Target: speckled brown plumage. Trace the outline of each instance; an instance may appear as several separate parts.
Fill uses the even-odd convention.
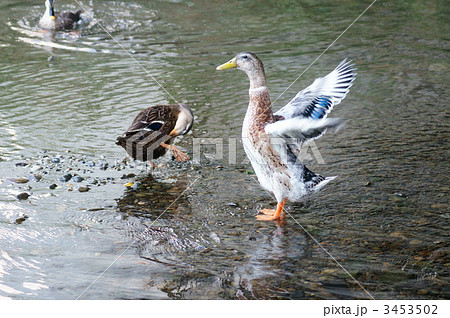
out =
[[[180,111],[180,106],[177,104],[169,105],[156,105],[143,110],[139,113],[125,133],[116,139],[116,144],[124,148],[131,157],[138,160],[147,161],[161,157],[166,153],[168,148],[161,146],[161,142],[169,146],[173,141],[176,136],[169,135],[175,127]]]
[[[259,153],[264,153],[268,164],[278,169],[282,172],[288,174],[287,166],[280,161],[280,155],[274,150],[264,129],[266,125],[275,121],[271,105],[270,97],[267,89],[251,89],[249,92],[249,113],[248,115],[250,119],[248,123],[248,136],[251,142]]]

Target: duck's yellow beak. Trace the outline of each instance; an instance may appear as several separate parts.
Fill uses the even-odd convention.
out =
[[[179,134],[179,132],[175,129],[173,129],[169,134],[169,136],[178,136]]]
[[[232,59],[226,63],[223,64],[217,67],[216,70],[226,70],[231,68],[235,68],[237,67],[236,62],[236,58],[234,58]]]

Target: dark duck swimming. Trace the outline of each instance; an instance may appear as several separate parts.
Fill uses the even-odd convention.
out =
[[[45,3],[46,9],[44,14],[40,20],[38,26],[43,29],[50,30],[57,30],[55,31],[64,30],[72,30],[81,19],[81,15],[83,12],[83,10],[79,10],[75,12],[63,11],[65,12],[55,12],[54,7],[54,0],[46,0]]]

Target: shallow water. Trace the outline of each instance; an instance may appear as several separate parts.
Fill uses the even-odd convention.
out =
[[[238,138],[247,103],[248,81],[240,71],[216,72],[214,68],[244,50],[256,52],[265,65],[272,97],[274,101],[371,2],[338,1],[319,5],[312,1],[243,1],[230,2],[196,1],[159,1],[154,3],[109,1],[85,2],[95,20],[77,32],[48,35],[35,28],[44,6],[31,1],[3,1],[0,7],[0,253],[0,297],[18,299],[309,299],[369,299],[362,286],[376,299],[427,299],[448,298],[449,147],[448,106],[448,5],[443,1],[403,1],[375,3],[274,105],[275,110],[284,105],[295,93],[334,68],[344,57],[354,60],[359,74],[348,96],[331,114],[349,120],[339,133],[326,135],[315,142],[325,163],[321,165],[315,152],[311,150],[308,165],[314,172],[340,177],[305,202],[287,205],[290,216],[283,225],[255,221],[257,210],[276,204],[256,183]],[[155,103],[187,102],[195,112],[196,122],[191,133],[174,142],[195,159],[179,165],[166,156],[153,173],[144,164],[124,162],[125,152],[113,144],[140,109]],[[85,178],[80,182],[59,180],[67,173]],[[61,9],[77,9],[74,1],[58,1]],[[25,192],[32,195],[26,200],[18,200],[15,195]],[[129,180],[138,184],[136,189],[123,187]],[[28,177],[29,183],[16,183],[14,178]],[[223,157],[213,144],[222,142]],[[346,269],[347,273],[325,252],[324,248]],[[89,192],[80,192],[78,188],[89,185]],[[201,142],[200,157],[195,154]]]

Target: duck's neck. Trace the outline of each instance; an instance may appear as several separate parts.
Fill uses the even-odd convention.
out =
[[[46,9],[41,19],[40,20],[40,26],[45,28],[52,29],[55,23],[54,18],[54,10],[51,4],[47,1],[46,2]]]
[[[273,122],[273,114],[270,99],[269,92],[266,86],[259,86],[258,88],[249,88],[249,103],[248,107],[244,121],[244,131],[247,131],[251,128],[257,128],[258,131],[263,130],[265,125],[269,123]]]
[[[266,87],[266,78],[265,73],[263,68],[259,68],[261,69],[257,69],[250,71],[252,72],[247,72],[247,75],[249,79],[250,83],[250,90],[262,87]]]

